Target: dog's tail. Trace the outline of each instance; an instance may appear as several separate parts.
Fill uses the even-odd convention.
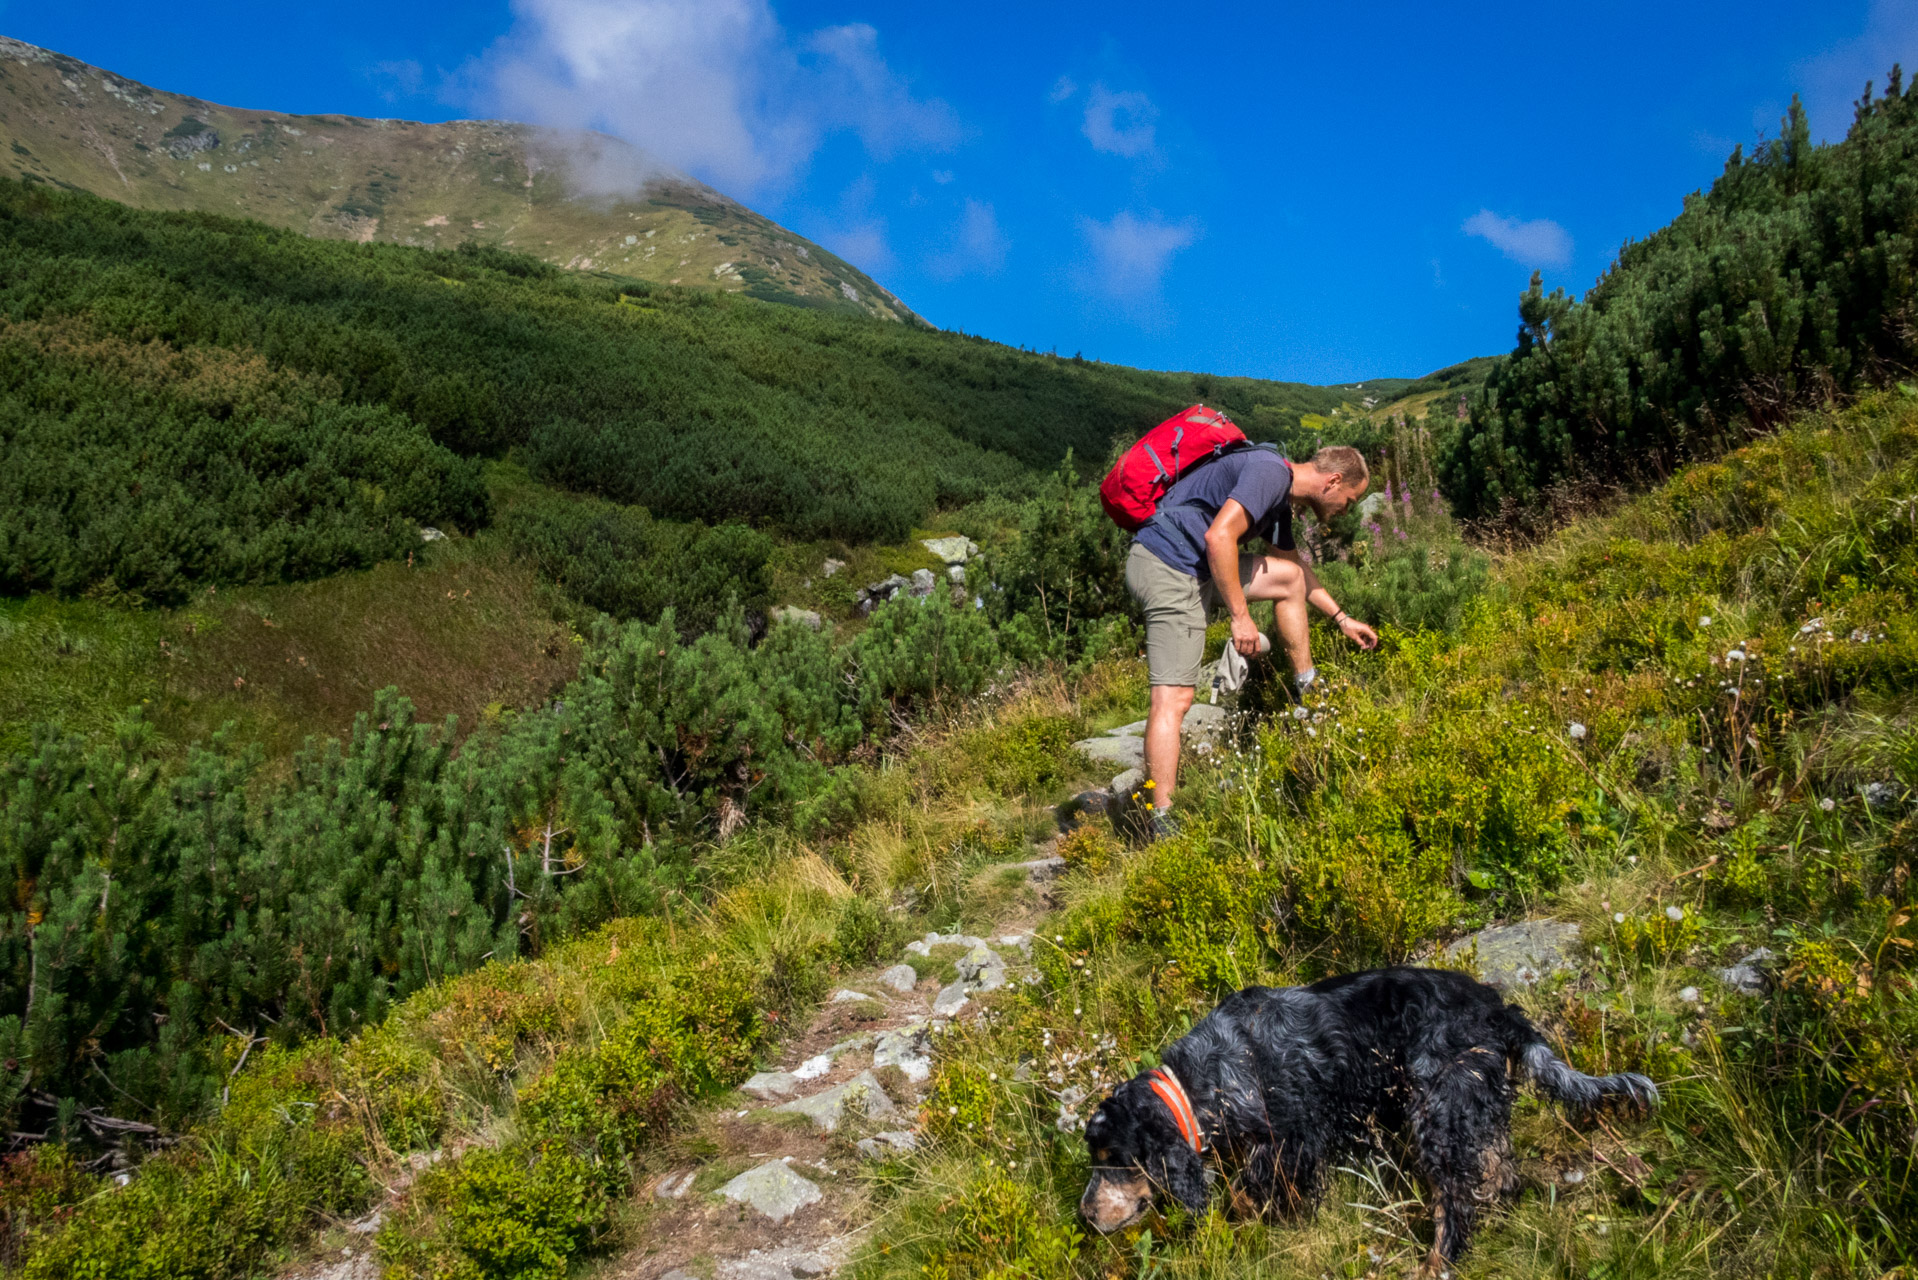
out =
[[[1542,1092],[1560,1102],[1583,1109],[1590,1109],[1609,1097],[1620,1098],[1642,1109],[1650,1109],[1659,1103],[1659,1092],[1653,1081],[1642,1074],[1628,1072],[1601,1076],[1591,1076],[1578,1071],[1557,1056],[1537,1029],[1515,1009],[1508,1007],[1516,1034],[1512,1047],[1530,1078]]]

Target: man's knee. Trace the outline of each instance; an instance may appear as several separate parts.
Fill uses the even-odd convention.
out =
[[[1306,582],[1303,567],[1292,560],[1270,555],[1260,558],[1250,581],[1251,594],[1264,599],[1285,599],[1303,592]]]
[[[1171,713],[1182,715],[1189,709],[1195,698],[1196,688],[1191,686],[1167,685],[1153,685],[1151,689],[1150,707],[1153,714]]]

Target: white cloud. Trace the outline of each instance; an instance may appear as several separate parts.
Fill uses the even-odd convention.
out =
[[[953,171],[945,169],[936,169],[931,172],[931,178],[936,184],[943,185],[950,184],[955,178]]]
[[[1464,221],[1461,230],[1467,234],[1486,240],[1512,260],[1529,267],[1563,267],[1569,264],[1573,249],[1573,240],[1561,225],[1547,219],[1525,221],[1500,216],[1486,208]]]
[[[1081,228],[1093,257],[1088,282],[1095,291],[1122,302],[1136,304],[1151,301],[1157,294],[1172,256],[1195,241],[1199,233],[1196,223],[1189,219],[1169,224],[1155,214],[1143,219],[1123,210],[1108,223],[1082,218]]]
[[[998,223],[993,204],[968,198],[961,218],[951,236],[949,247],[943,252],[934,256],[928,264],[928,273],[939,279],[949,280],[973,273],[993,274],[1004,266],[1008,243]]]
[[[1884,90],[1887,74],[1894,63],[1902,63],[1909,72],[1918,72],[1918,0],[1870,0],[1864,30],[1796,67],[1814,137],[1832,141],[1844,136],[1853,118],[1853,105],[1869,80],[1877,93]],[[1775,121],[1766,121],[1772,133],[1776,131]]]
[[[1062,103],[1071,98],[1078,91],[1078,84],[1066,75],[1061,75],[1048,94],[1048,101],[1054,104]]]
[[[1082,130],[1095,150],[1130,158],[1149,153],[1154,147],[1157,109],[1145,93],[1133,91],[1114,93],[1101,84],[1094,84],[1090,90]]]
[[[479,105],[489,111],[559,128],[604,130],[638,146],[658,163],[745,193],[787,180],[805,165],[828,133],[854,131],[874,158],[885,159],[905,150],[950,148],[962,136],[957,118],[945,102],[917,97],[880,56],[876,29],[863,24],[826,28],[795,39],[781,28],[767,0],[513,0],[514,27],[469,74]]]

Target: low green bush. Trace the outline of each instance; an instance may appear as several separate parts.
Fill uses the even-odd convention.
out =
[[[582,604],[618,619],[655,622],[670,609],[683,631],[693,635],[711,629],[730,602],[747,611],[764,612],[770,598],[772,538],[736,522],[711,528],[697,522],[678,523],[653,520],[643,508],[547,493],[518,502],[508,508],[500,522],[512,548]]]
[[[405,1209],[383,1225],[377,1241],[388,1280],[564,1280],[574,1259],[604,1233],[608,1225],[608,1204],[592,1164],[553,1142],[476,1148],[454,1161],[424,1173],[409,1193]]]

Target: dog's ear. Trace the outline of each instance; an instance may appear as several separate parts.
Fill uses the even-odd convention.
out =
[[[1154,1162],[1161,1167],[1153,1172],[1158,1185],[1195,1216],[1203,1214],[1209,1201],[1209,1190],[1201,1157],[1181,1139],[1162,1149],[1162,1157]]]

